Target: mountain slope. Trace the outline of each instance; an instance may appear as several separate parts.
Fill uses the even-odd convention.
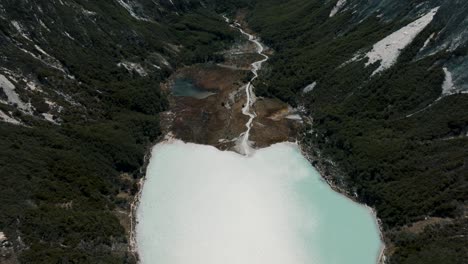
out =
[[[258,94],[277,97],[296,105],[303,105],[313,119],[311,127],[305,130],[303,142],[310,145],[310,152],[318,157],[319,166],[326,171],[342,171],[329,177],[361,201],[375,207],[383,226],[387,247],[386,255],[389,263],[465,263],[467,259],[465,233],[468,226],[467,214],[468,180],[467,153],[468,141],[468,98],[466,84],[468,43],[466,38],[467,30],[464,24],[468,18],[468,5],[462,1],[312,1],[293,0],[284,2],[259,1],[250,13],[250,24],[276,52],[266,67],[256,85]]]
[[[144,155],[149,145],[160,135],[158,113],[167,108],[167,100],[158,85],[179,65],[219,59],[217,53],[235,38],[220,16],[202,7],[200,3],[160,1],[103,1],[69,0],[45,1],[33,4],[29,1],[7,1],[0,2],[0,175],[2,183],[0,187],[0,263],[134,263],[136,259],[129,250],[129,206],[138,188],[137,183],[142,174],[140,169],[144,164]],[[137,6],[144,8],[145,13],[138,13]]]

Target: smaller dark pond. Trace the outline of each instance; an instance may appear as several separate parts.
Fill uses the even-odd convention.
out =
[[[210,96],[215,94],[215,93],[208,91],[196,86],[191,79],[185,78],[177,78],[174,83],[172,87],[172,92],[174,96],[185,97],[192,97],[198,99],[204,99]]]

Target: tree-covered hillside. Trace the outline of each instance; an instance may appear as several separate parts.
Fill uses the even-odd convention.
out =
[[[154,7],[162,12],[149,15],[136,13],[122,2],[113,0],[97,1],[74,0],[40,1],[33,4],[29,1],[7,1],[0,2],[0,119],[0,195],[0,263],[134,263],[136,258],[129,253],[128,223],[129,204],[138,188],[136,184],[142,173],[145,152],[160,135],[158,113],[166,109],[168,100],[158,87],[171,72],[181,65],[219,59],[216,52],[227,46],[235,37],[220,16],[198,4],[182,4],[168,6],[161,1],[164,8]]]
[[[364,202],[376,208],[384,229],[387,242],[388,263],[466,263],[468,259],[466,233],[468,226],[467,214],[468,182],[468,100],[465,77],[468,47],[462,36],[468,33],[453,24],[452,20],[464,21],[468,20],[468,12],[454,11],[454,6],[467,11],[467,6],[461,3],[432,1],[427,2],[415,1],[382,1],[378,9],[373,8],[374,1],[350,1],[334,13],[338,1],[265,1],[259,0],[250,13],[249,23],[275,52],[256,84],[257,94],[277,97],[294,105],[303,105],[313,119],[313,125],[307,129],[303,139],[322,160],[331,160],[345,175],[334,179]],[[381,62],[366,66],[372,55],[380,51],[376,43],[428,13],[432,9],[437,12],[432,21],[402,50],[393,66],[372,75]],[[401,43],[413,28],[408,27],[384,46],[387,56],[394,43]],[[431,221],[440,222],[418,233],[412,232],[410,226],[423,226]],[[304,92],[303,88],[314,83],[312,91]],[[460,31],[458,39],[451,39],[452,33]]]

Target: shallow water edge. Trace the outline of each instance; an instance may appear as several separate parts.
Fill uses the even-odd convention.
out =
[[[313,155],[311,151],[307,151],[311,147],[303,143],[303,142],[299,140],[295,142],[300,150],[304,158],[306,158],[313,167],[318,171],[320,175],[322,180],[334,191],[345,197],[350,200],[358,204],[367,208],[376,220],[377,225],[381,242],[381,246],[379,255],[376,264],[385,264],[386,258],[385,253],[386,249],[385,238],[381,219],[377,215],[377,211],[372,207],[364,203],[360,202],[356,196],[351,194],[350,190],[344,188],[333,182],[333,178],[334,179],[338,178],[338,174],[342,172],[334,164],[331,171],[329,171],[329,177],[325,177],[325,166],[320,166],[320,163],[315,162],[318,160],[323,161],[329,162],[319,155]]]

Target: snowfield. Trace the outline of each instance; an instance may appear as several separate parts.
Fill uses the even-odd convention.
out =
[[[420,32],[422,32],[431,22],[439,9],[439,7],[437,7],[428,12],[427,14],[390,35],[373,45],[373,49],[360,59],[368,58],[366,65],[366,67],[380,61],[380,66],[371,74],[374,75],[387,69],[395,64],[402,50],[410,44]],[[360,56],[358,53],[353,60],[358,60]]]

